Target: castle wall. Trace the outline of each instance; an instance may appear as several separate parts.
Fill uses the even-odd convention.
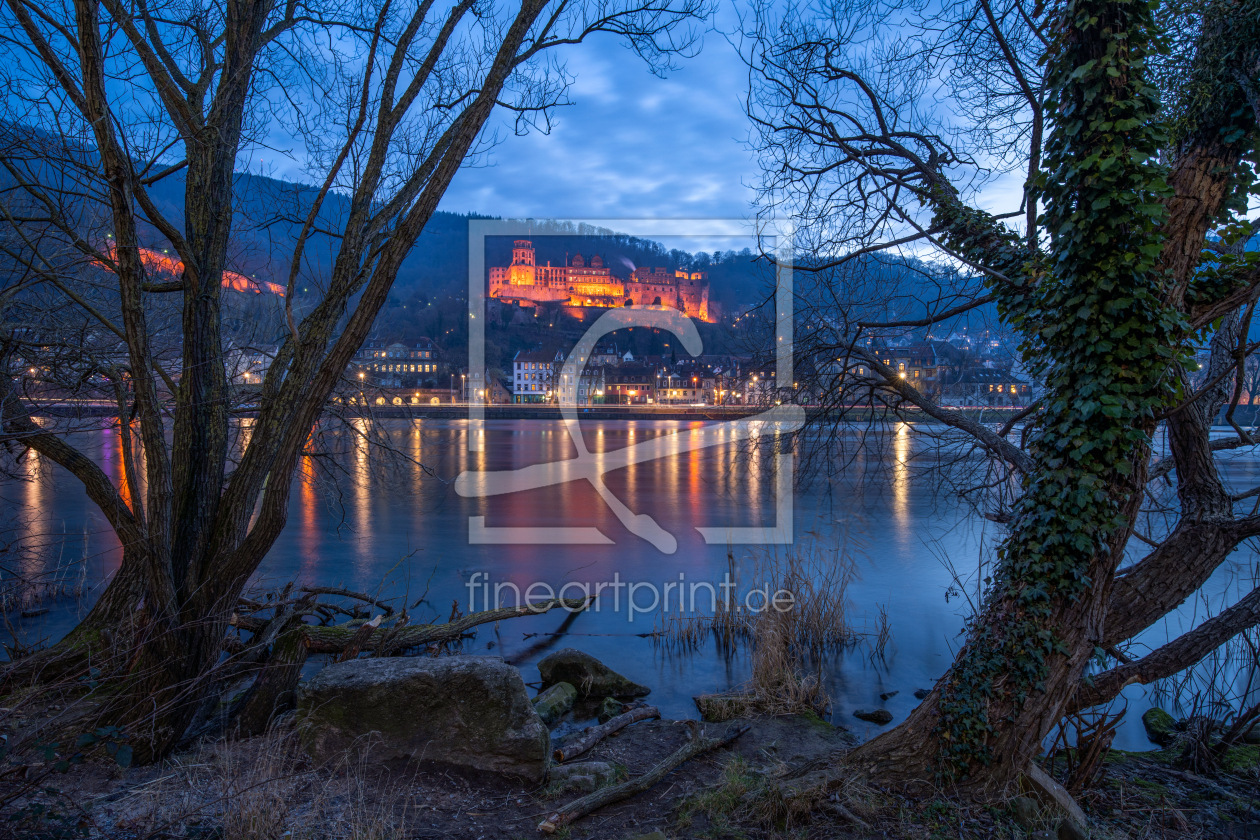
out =
[[[701,272],[669,271],[663,268],[639,268],[624,282],[612,276],[599,256],[592,257],[589,264],[576,254],[565,266],[536,266],[534,249],[528,239],[514,242],[512,266],[490,268],[489,297],[507,301],[536,302],[563,302],[575,307],[606,308],[623,306],[629,299],[636,305],[652,305],[659,299],[660,304],[677,309],[694,318],[710,322],[709,289],[707,274]]]

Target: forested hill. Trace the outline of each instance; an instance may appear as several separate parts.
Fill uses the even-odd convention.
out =
[[[773,289],[773,269],[748,249],[710,253],[667,248],[658,242],[572,222],[531,221],[529,238],[535,243],[538,261],[561,265],[568,254],[601,255],[617,276],[625,277],[636,267],[646,266],[709,272],[712,297],[728,315],[766,301]],[[945,270],[905,259],[877,254],[850,265],[842,277],[797,273],[797,294],[822,307],[838,283],[848,290],[843,312],[830,313],[827,320],[920,318],[930,309],[948,308],[960,278]],[[236,213],[228,267],[234,271],[282,284],[288,280],[291,252],[318,191],[314,186],[238,172],[235,185]],[[468,279],[468,221],[491,216],[437,212],[412,248],[399,273],[388,308],[423,306],[465,298]],[[327,196],[316,219],[298,271],[297,299],[327,281],[337,252],[336,233],[342,230],[349,207],[347,197],[334,190]],[[180,170],[149,186],[149,194],[160,212],[177,227],[183,227],[184,173]],[[24,162],[27,177],[39,184],[56,185],[67,197],[93,194],[75,173],[75,167],[61,168],[36,160]],[[82,234],[91,241],[102,241],[110,228],[106,207],[80,206],[73,209],[84,225]],[[512,237],[489,237],[486,243],[486,267],[509,264]],[[154,228],[142,233],[149,246],[162,249],[170,247]],[[0,169],[0,189],[13,188],[12,179]],[[94,153],[84,150],[81,165],[91,170]],[[433,328],[439,337],[452,329],[447,322]]]
[[[586,225],[566,222],[541,221],[530,223],[539,261],[560,265],[568,254],[601,254],[617,276],[626,277],[635,266],[681,267],[710,273],[712,295],[728,309],[762,301],[771,287],[772,271],[749,250],[711,253],[668,249],[660,243]],[[233,269],[276,282],[284,282],[288,272],[287,258],[301,229],[301,222],[318,192],[315,188],[240,172],[237,177],[237,219],[234,228]],[[463,214],[437,211],[403,264],[392,294],[397,298],[463,296],[468,286],[468,220],[494,218],[474,213]],[[327,276],[336,252],[333,239],[318,233],[309,241],[300,274],[301,280],[316,282]],[[184,182],[180,172],[156,184],[151,191],[159,207],[172,219],[182,220]],[[348,208],[344,197],[333,192],[326,200],[315,227],[337,231]],[[512,237],[489,237],[486,243],[486,267],[509,264]]]

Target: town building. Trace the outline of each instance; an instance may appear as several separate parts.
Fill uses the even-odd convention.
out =
[[[511,265],[491,267],[489,273],[489,298],[530,306],[542,303],[553,303],[581,307],[608,308],[639,305],[669,306],[699,320],[712,322],[708,276],[705,272],[670,271],[664,268],[637,268],[628,279],[617,278],[599,255],[592,256],[588,262],[580,253],[566,260],[566,265],[537,265],[535,249],[531,240],[514,240]]]
[[[507,385],[488,371],[480,372],[474,371],[469,374],[461,374],[461,399],[465,402],[473,402],[478,401],[491,405],[507,404],[513,402],[513,394]]]
[[[366,342],[356,353],[350,367],[350,372],[359,374],[358,378],[383,387],[433,387],[450,385],[453,374],[442,360],[440,349],[431,339],[424,338],[413,344],[400,342],[372,341]]]
[[[534,350],[530,351],[519,351],[513,359],[513,403],[539,403],[551,401],[555,378],[564,359],[563,352],[555,350]]]
[[[995,368],[973,367],[948,376],[941,388],[941,402],[945,404],[968,405],[1016,406],[1027,405],[1032,393],[1031,385],[1008,371]]]
[[[604,367],[604,378],[605,402],[611,404],[626,404],[633,405],[656,403],[656,370],[652,365],[638,362],[624,362],[617,366]]]

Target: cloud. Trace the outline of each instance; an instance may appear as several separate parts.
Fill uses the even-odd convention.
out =
[[[558,110],[551,135],[506,136],[481,167],[461,170],[443,199],[442,209],[510,217],[586,219],[601,218],[746,218],[751,215],[752,183],[758,175],[754,155],[743,145],[749,128],[741,105],[746,73],[734,49],[721,36],[709,33],[700,54],[663,79],[651,75],[633,54],[608,39],[590,41],[569,51],[565,62],[576,79],[570,93],[574,105]],[[730,247],[716,241],[705,247]]]

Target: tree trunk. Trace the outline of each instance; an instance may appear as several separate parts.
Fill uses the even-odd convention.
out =
[[[1183,328],[1149,243],[1158,236],[1164,178],[1156,157],[1163,134],[1155,127],[1159,103],[1145,79],[1144,62],[1155,31],[1149,7],[1106,0],[1070,0],[1055,15],[1046,82],[1054,93],[1052,134],[1047,143],[1042,198],[1050,241],[1046,277],[1030,287],[992,281],[1002,317],[1025,335],[1025,359],[1046,384],[1045,402],[1028,445],[1031,462],[1006,540],[1000,545],[991,588],[952,667],[906,723],[855,750],[847,761],[865,774],[887,780],[950,788],[982,799],[999,793],[1026,771],[1075,694],[1082,674],[1103,637],[1113,581],[1143,499],[1155,417],[1176,397],[1166,374],[1182,362]],[[1165,239],[1184,265],[1181,252],[1194,233],[1180,230]],[[943,204],[936,223],[951,226],[968,222]],[[954,247],[964,250],[975,244],[964,229],[952,234]]]

